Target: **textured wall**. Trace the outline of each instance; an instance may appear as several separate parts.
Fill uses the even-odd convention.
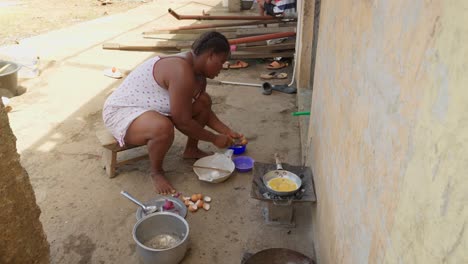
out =
[[[21,166],[19,158],[16,149],[16,139],[13,134],[9,124],[8,118],[3,105],[0,100],[0,233],[0,263],[29,264],[44,264],[49,263],[49,246],[46,240],[41,224],[39,220],[40,210],[36,203],[34,193],[27,173]]]
[[[345,1],[329,0],[322,2],[316,66],[309,132],[309,151],[307,162],[313,169],[318,197],[318,202],[314,217],[317,260],[324,263],[468,263],[468,59],[468,1],[434,0],[393,1],[377,0]]]

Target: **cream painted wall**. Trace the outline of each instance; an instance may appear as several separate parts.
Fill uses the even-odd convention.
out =
[[[314,173],[318,202],[313,218],[316,253],[320,263],[468,263],[468,21],[468,1],[442,0],[423,0],[401,1],[372,0],[351,1],[323,0],[321,4],[320,26],[309,132],[307,164],[311,166]]]

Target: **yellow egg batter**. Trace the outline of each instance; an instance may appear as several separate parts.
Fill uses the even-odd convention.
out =
[[[293,181],[287,178],[275,178],[269,181],[268,180],[268,185],[272,190],[280,192],[286,192],[293,191],[297,189],[297,184]]]

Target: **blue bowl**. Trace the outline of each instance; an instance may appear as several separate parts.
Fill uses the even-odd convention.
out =
[[[240,172],[246,172],[250,171],[253,167],[255,161],[250,157],[248,156],[239,156],[232,159],[235,165],[235,168]]]
[[[237,145],[229,147],[229,149],[232,149],[234,155],[238,155],[244,153],[246,149],[246,145]]]

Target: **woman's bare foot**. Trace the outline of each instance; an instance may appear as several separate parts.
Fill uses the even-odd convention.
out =
[[[167,195],[165,194],[175,193],[175,190],[168,180],[165,177],[163,172],[155,172],[157,173],[152,173],[151,175],[154,187],[156,192],[160,194]]]
[[[183,154],[183,158],[186,159],[197,159],[205,157],[214,154],[210,152],[205,152],[197,148],[193,148],[195,149],[185,149],[184,153]]]

